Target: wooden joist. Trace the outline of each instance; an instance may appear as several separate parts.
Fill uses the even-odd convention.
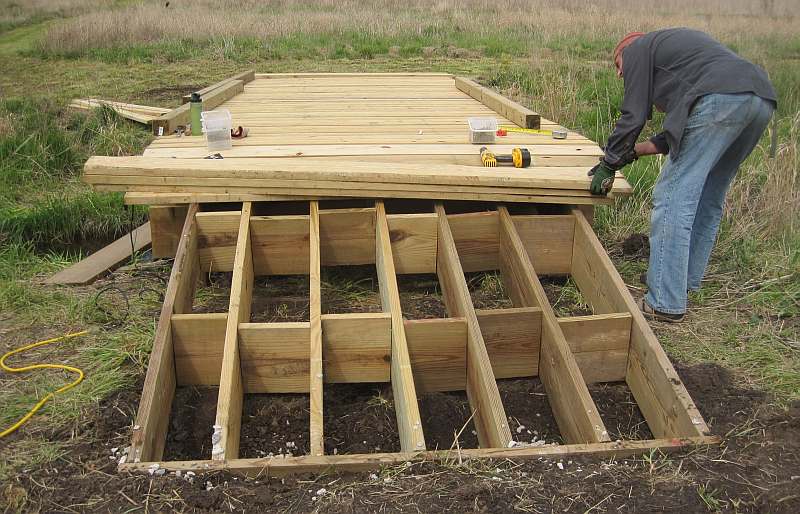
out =
[[[472,80],[460,77],[455,77],[455,86],[457,88],[513,122],[519,126],[525,128],[540,129],[540,118],[539,114],[483,86]]]
[[[201,96],[201,98],[211,92],[233,81],[240,80],[245,84],[252,82],[255,78],[255,74],[254,70],[248,70],[201,89],[194,92]],[[182,103],[188,103],[191,99],[191,94],[187,94],[182,97]]]

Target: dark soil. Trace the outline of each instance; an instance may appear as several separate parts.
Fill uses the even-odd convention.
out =
[[[588,388],[611,440],[643,440],[654,438],[629,388],[625,382],[611,383],[590,384]]]
[[[478,448],[477,434],[474,423],[471,418],[472,412],[467,396],[465,392],[436,392],[420,396],[418,402],[422,425],[428,449],[449,449],[454,446],[455,435],[459,433],[458,439],[460,448]]]
[[[514,462],[500,461],[459,466],[422,463],[385,470],[378,478],[367,473],[348,475],[309,475],[266,480],[246,480],[223,473],[211,473],[189,480],[169,474],[161,477],[117,474],[116,461],[109,458],[111,448],[127,446],[141,383],[101,401],[96,409],[88,410],[80,425],[54,430],[46,437],[66,444],[66,453],[55,461],[23,470],[0,486],[0,508],[13,512],[112,512],[179,511],[202,512],[372,512],[379,511],[466,512],[666,512],[685,513],[722,511],[800,513],[800,401],[785,409],[769,406],[770,398],[761,392],[741,388],[734,374],[712,363],[692,366],[676,365],[680,376],[715,434],[725,437],[722,445],[698,448],[665,457],[657,453],[629,459],[587,458],[548,459]],[[427,416],[436,411],[450,431],[469,417],[468,408],[460,415],[423,399],[419,404]],[[434,429],[426,429],[429,448],[437,441]],[[325,405],[329,412],[335,405]]]
[[[379,292],[377,272],[374,265],[367,266],[352,266],[326,267],[322,269],[321,283],[322,303],[322,314],[383,312]]]
[[[556,276],[542,276],[540,280],[548,300],[557,316],[561,317],[576,316],[582,316],[594,314],[588,305],[581,301],[582,297],[576,293],[578,290],[574,283],[568,277]]]
[[[634,233],[625,239],[622,244],[622,251],[624,256],[636,258],[645,258],[649,257],[649,239],[647,235],[640,233]]]
[[[256,277],[254,283],[250,322],[300,322],[309,320],[309,277],[305,275],[291,275],[287,276],[280,276]]]
[[[241,458],[257,458],[274,455],[306,455],[309,451],[309,431],[310,423],[308,394],[246,394],[244,399],[239,452]]]
[[[499,391],[509,422],[509,427],[515,441],[528,444],[542,444],[537,441],[562,444],[562,440],[543,385],[538,378],[502,379],[497,381]]]
[[[178,387],[172,405],[164,455],[164,460],[185,460],[210,459],[212,446],[211,438],[216,418],[218,387]]]
[[[345,454],[391,452],[400,452],[399,435],[393,401],[391,384],[381,384],[366,383],[362,384],[325,384],[324,390],[323,427],[326,454]]]
[[[418,274],[416,275],[398,275],[397,279],[402,311],[405,319],[420,319],[447,318],[447,313],[436,274]]]

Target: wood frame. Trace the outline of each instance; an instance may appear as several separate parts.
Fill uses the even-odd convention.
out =
[[[606,456],[675,449],[716,442],[623,283],[580,209],[559,215],[513,214],[503,205],[495,210],[449,214],[447,205],[437,203],[431,213],[389,213],[381,200],[369,208],[322,208],[314,201],[308,203],[308,214],[257,216],[252,203],[246,201],[238,211],[199,212],[196,203],[188,208],[159,322],[132,439],[131,461],[120,465],[120,470],[145,471],[154,464],[171,471],[223,469],[239,473],[277,475],[295,472],[370,469],[412,460],[448,460],[457,454],[427,448],[419,414],[418,395],[431,391],[466,390],[473,412],[481,448],[459,450],[458,459],[525,458],[587,454]],[[362,381],[392,382],[401,452],[389,454],[324,455],[322,391],[327,383]],[[238,448],[243,396],[250,393],[309,393],[311,401],[310,455],[286,458],[239,459]],[[175,462],[162,461],[175,387],[186,385],[219,385],[219,393],[211,459]],[[565,445],[520,448],[513,442],[496,379],[534,376],[542,379]],[[375,263],[383,313],[332,315],[321,314],[320,266]],[[249,323],[254,275],[309,274],[309,323]],[[611,441],[585,384],[608,381],[627,382],[655,438],[642,441]],[[404,320],[395,277],[402,273],[436,273],[450,318],[429,320]],[[595,311],[591,316],[557,318],[544,293],[538,274],[570,274]],[[234,272],[228,313],[191,314],[195,283],[213,258],[214,269]],[[464,271],[500,270],[514,308],[477,311],[471,300]]]

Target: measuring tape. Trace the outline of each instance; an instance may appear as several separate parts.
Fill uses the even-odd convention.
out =
[[[500,126],[498,132],[502,131],[509,132],[514,132],[539,135],[547,135],[551,136],[555,139],[567,139],[567,131],[564,129],[549,130],[539,129],[531,129],[512,126]]]

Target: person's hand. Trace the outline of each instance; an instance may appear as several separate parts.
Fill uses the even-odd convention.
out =
[[[590,192],[594,195],[599,195],[606,196],[613,186],[614,181],[615,171],[608,167],[602,159],[599,163],[588,172],[588,176],[592,177],[590,188]]]

